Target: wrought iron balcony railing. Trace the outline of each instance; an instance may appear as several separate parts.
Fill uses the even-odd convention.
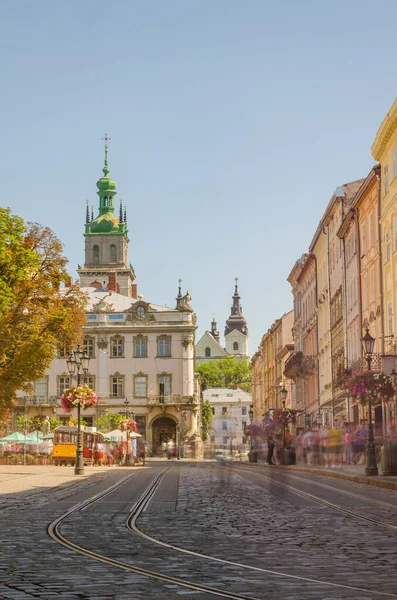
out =
[[[43,397],[39,396],[24,396],[16,399],[17,405],[20,406],[55,406],[59,404],[59,398],[56,396]]]
[[[304,379],[309,378],[316,372],[317,368],[317,358],[312,355],[305,355],[300,351],[295,351],[288,359],[285,364],[284,375],[289,378],[294,379],[299,378]]]

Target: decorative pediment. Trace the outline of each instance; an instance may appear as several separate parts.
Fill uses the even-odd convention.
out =
[[[99,339],[98,339],[97,343],[97,347],[100,349],[106,349],[108,347],[108,343],[107,339],[103,338]]]
[[[95,314],[102,313],[110,313],[115,312],[115,310],[112,304],[101,299],[94,305],[93,306],[90,312]]]
[[[152,313],[156,310],[147,303],[142,300],[140,300],[123,312],[127,314],[126,321],[143,322],[154,321],[155,319]]]

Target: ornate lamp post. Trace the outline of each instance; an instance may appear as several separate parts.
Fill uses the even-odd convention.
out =
[[[252,430],[254,411],[253,412],[253,407],[251,404],[249,412],[250,426],[250,453],[252,453],[253,449],[253,441]]]
[[[82,348],[81,348],[79,343],[76,349],[69,354],[69,357],[66,362],[71,379],[75,378],[77,381],[77,387],[79,387],[81,382],[81,378],[84,373],[85,376],[88,372],[90,358]],[[74,473],[76,475],[84,475],[83,449],[82,445],[81,424],[81,407],[79,402],[77,408],[78,412],[77,420],[78,418],[77,444],[76,459]]]
[[[285,463],[285,458],[284,458],[286,442],[285,429],[285,408],[286,400],[288,393],[287,389],[285,387],[283,383],[283,387],[280,391],[280,393],[282,401],[282,412],[283,434],[283,443],[282,462],[283,466]]]
[[[376,460],[375,448],[373,432],[372,413],[372,403],[370,393],[368,396],[368,433],[366,447],[366,459],[365,474],[371,476],[378,475],[378,470]],[[366,329],[366,333],[362,340],[368,370],[370,371],[373,354],[375,339],[370,335],[368,327]]]

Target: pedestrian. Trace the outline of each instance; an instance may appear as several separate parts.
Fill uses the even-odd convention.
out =
[[[276,464],[273,461],[273,456],[275,445],[273,437],[270,435],[269,435],[267,440],[268,450],[267,460],[267,464],[272,465]]]
[[[354,453],[353,448],[353,444],[355,437],[355,436],[350,427],[349,427],[345,433],[345,440],[346,456],[346,460],[347,464],[352,464],[353,460]]]

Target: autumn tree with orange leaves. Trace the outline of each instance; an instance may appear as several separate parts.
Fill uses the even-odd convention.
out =
[[[82,327],[85,322],[85,308],[86,298],[77,286],[62,287],[62,283],[70,280],[66,268],[67,260],[63,253],[63,245],[52,230],[37,223],[25,223],[22,218],[12,214],[9,208],[0,208],[0,423],[9,421],[17,390],[33,393],[32,383],[44,376],[45,370],[50,364],[55,355],[57,347],[72,347],[82,338]]]

